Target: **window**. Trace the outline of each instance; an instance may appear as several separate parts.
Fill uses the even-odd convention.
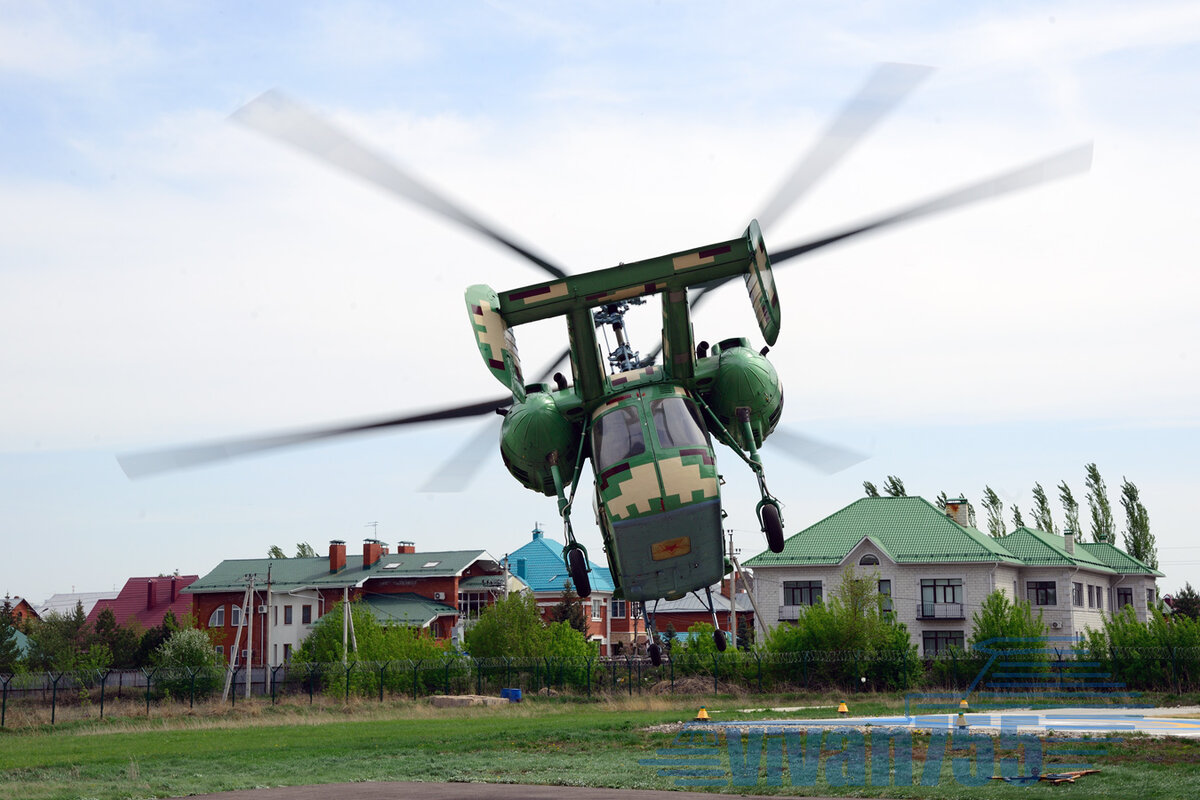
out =
[[[224,627],[225,623],[225,608],[223,605],[218,607],[212,612],[208,621],[208,628]]]
[[[312,620],[312,605],[301,605],[301,620],[302,624],[311,624]]]
[[[1087,586],[1088,596],[1088,608],[1094,608],[1096,604],[1095,600],[1095,596],[1097,587],[1090,585]]]
[[[242,624],[241,619],[241,607],[236,605],[231,606],[230,625],[234,627],[238,627]]]
[[[626,615],[626,601],[622,599],[614,599],[611,601],[610,614],[611,618],[616,619],[623,619]]]
[[[284,605],[284,624],[289,625],[293,624],[293,605]]]
[[[1117,606],[1122,608],[1127,605],[1132,605],[1133,601],[1133,593],[1132,588],[1117,588]]]
[[[291,659],[292,653],[292,645],[289,643],[284,643],[284,662],[289,663]]]
[[[951,647],[964,650],[964,632],[960,630],[925,631],[923,635],[924,655],[929,656],[947,652]]]
[[[602,471],[616,463],[626,460],[645,451],[644,439],[640,419],[635,407],[624,407],[608,412],[599,418],[593,428],[593,440],[592,449],[596,462],[596,469]]]
[[[869,553],[862,556],[858,562],[860,566],[870,566],[879,564],[879,560],[876,555]]]
[[[489,604],[490,594],[486,592],[460,592],[458,596],[458,608],[460,617],[468,619],[476,619]]]
[[[934,578],[921,580],[921,599],[918,616],[922,618],[959,618],[963,616],[963,593],[962,578]]]
[[[783,585],[784,597],[784,606],[814,605],[822,602],[822,585],[820,581],[785,581]]]
[[[891,583],[890,579],[879,579],[877,589],[881,599],[881,609],[885,614],[893,611],[893,606],[891,594]]]
[[[1152,609],[1155,605],[1156,593],[1155,589],[1151,588],[1147,588],[1146,590],[1147,610]]]
[[[214,648],[216,653],[223,658],[224,654],[224,650],[223,645],[216,645]]]
[[[1083,584],[1075,581],[1072,585],[1072,602],[1074,606],[1079,607],[1083,606]],[[1089,596],[1090,594],[1091,586],[1089,586]]]
[[[1026,583],[1027,589],[1027,598],[1032,605],[1039,606],[1053,606],[1057,605],[1056,593],[1056,582],[1052,581],[1029,581]]]
[[[602,621],[602,601],[597,598],[593,598],[591,602],[591,619],[594,621]]]
[[[681,397],[671,397],[651,402],[651,414],[660,446],[664,448],[674,448],[694,446],[708,447],[708,440],[695,405]]]

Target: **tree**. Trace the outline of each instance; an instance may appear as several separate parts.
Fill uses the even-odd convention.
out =
[[[564,582],[560,601],[549,613],[550,620],[554,622],[565,622],[572,628],[582,634],[587,635],[587,620],[582,600],[575,592],[572,584],[569,580]]]
[[[864,480],[863,483],[864,490],[867,497],[876,498],[880,496],[878,489],[874,483]]]
[[[1014,529],[1025,527],[1025,523],[1018,505],[1014,503],[1011,507],[1013,518]]]
[[[1079,518],[1079,504],[1075,499],[1068,485],[1064,480],[1058,486],[1059,494],[1064,510],[1065,520],[1064,531],[1071,531],[1076,542],[1082,542],[1083,538]]]
[[[1172,603],[1172,610],[1175,615],[1186,617],[1195,620],[1200,620],[1200,595],[1187,581],[1184,588],[1174,595]]]
[[[1006,525],[1003,517],[1004,505],[1002,501],[993,489],[989,486],[985,486],[982,505],[988,514],[988,533],[995,538],[1005,535],[1006,531]]]
[[[1138,489],[1134,484],[1123,477],[1121,492],[1121,503],[1126,512],[1127,526],[1123,538],[1123,542],[1127,553],[1142,562],[1157,570],[1158,566],[1155,537],[1151,531],[1147,511],[1140,500]]]
[[[118,624],[112,609],[106,606],[99,614],[94,625],[94,640],[107,647],[111,657],[111,666],[118,669],[131,669],[140,666],[137,660],[139,645],[143,632],[136,620],[131,620],[130,624],[123,626]]]
[[[940,491],[937,496],[936,500],[936,504],[939,510],[946,511],[949,499],[945,491]]]
[[[296,558],[316,558],[318,555],[312,545],[307,542],[297,543]]]
[[[1032,512],[1032,523],[1036,529],[1055,534],[1060,532],[1053,522],[1051,508],[1045,491],[1040,483],[1036,483],[1033,490],[1034,506]]]
[[[972,616],[973,631],[969,643],[972,650],[986,642],[990,650],[1022,650],[1022,661],[1040,662],[1048,659],[1043,644],[1028,640],[1044,638],[1047,633],[1041,610],[1035,616],[1028,601],[1017,600],[1011,603],[1004,591],[996,590],[986,597],[980,607]]]
[[[81,667],[89,645],[89,632],[82,604],[77,602],[74,612],[66,614],[51,612],[32,628],[29,635],[29,649],[26,660],[30,667],[38,670],[73,671]]]
[[[1085,484],[1088,490],[1087,499],[1091,515],[1091,522],[1093,541],[1115,544],[1115,527],[1105,484],[1095,463],[1090,463],[1085,466],[1086,475]]]
[[[531,592],[513,592],[486,609],[467,632],[465,642],[466,650],[475,658],[503,657],[564,658],[593,657],[596,651],[595,645],[587,641],[585,636],[563,622],[553,622],[548,626],[543,624],[536,599]]]
[[[275,559],[286,559],[287,557],[282,548],[277,545],[272,545],[269,549],[267,554],[268,558]]]
[[[348,649],[347,662],[367,661],[380,662],[392,660],[433,658],[443,653],[445,649],[430,637],[424,629],[406,626],[383,627],[365,603],[353,602],[349,605],[357,649]],[[330,663],[342,661],[343,647],[343,620],[344,604],[339,602],[318,620],[313,629],[296,651],[295,660],[302,663]]]
[[[903,481],[899,477],[892,475],[888,475],[884,485],[884,490],[888,496],[895,497],[906,497],[907,495]]]
[[[15,673],[21,655],[18,646],[16,638],[16,628],[11,601],[6,597],[0,607],[0,673]]]

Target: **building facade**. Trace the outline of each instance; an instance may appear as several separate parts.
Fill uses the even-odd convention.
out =
[[[857,579],[874,580],[887,610],[906,625],[914,644],[927,656],[955,647],[964,650],[971,636],[971,619],[988,595],[999,590],[1012,599],[1027,600],[1052,634],[1080,636],[1088,628],[1100,628],[1104,616],[1131,605],[1140,620],[1146,620],[1157,599],[1156,579],[1163,575],[1110,544],[1074,542],[1072,537],[1023,528],[996,539],[968,525],[966,501],[949,501],[945,513],[921,497],[882,497],[860,499],[788,539],[782,553],[763,552],[745,563],[755,571],[754,594],[766,628],[797,620],[804,606],[820,602],[838,587],[849,568]]]

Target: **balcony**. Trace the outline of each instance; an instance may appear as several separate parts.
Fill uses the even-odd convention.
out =
[[[923,602],[917,604],[917,619],[965,619],[964,612],[964,605],[960,603],[949,603]]]
[[[798,621],[802,606],[794,605],[784,605],[779,607],[778,621]]]

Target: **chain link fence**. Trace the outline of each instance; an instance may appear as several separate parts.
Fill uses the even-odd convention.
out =
[[[13,712],[37,710],[37,722],[55,724],[64,710],[74,718],[145,713],[165,704],[193,706],[222,698],[232,706],[256,697],[262,702],[375,701],[436,695],[499,695],[502,689],[518,689],[528,695],[610,696],[620,694],[780,693],[827,690],[910,691],[920,689],[962,690],[970,687],[987,663],[986,654],[953,651],[931,658],[918,658],[909,651],[820,651],[772,653],[757,650],[699,654],[681,649],[656,667],[645,657],[573,659],[537,658],[473,658],[457,654],[434,659],[377,662],[293,663],[276,667],[228,670],[223,667],[0,674],[0,727],[7,725]],[[1071,674],[1079,665],[1103,672],[1129,690],[1183,693],[1200,690],[1200,647],[1111,647],[1101,654],[1064,646],[1056,649],[1029,672],[1052,681]]]

